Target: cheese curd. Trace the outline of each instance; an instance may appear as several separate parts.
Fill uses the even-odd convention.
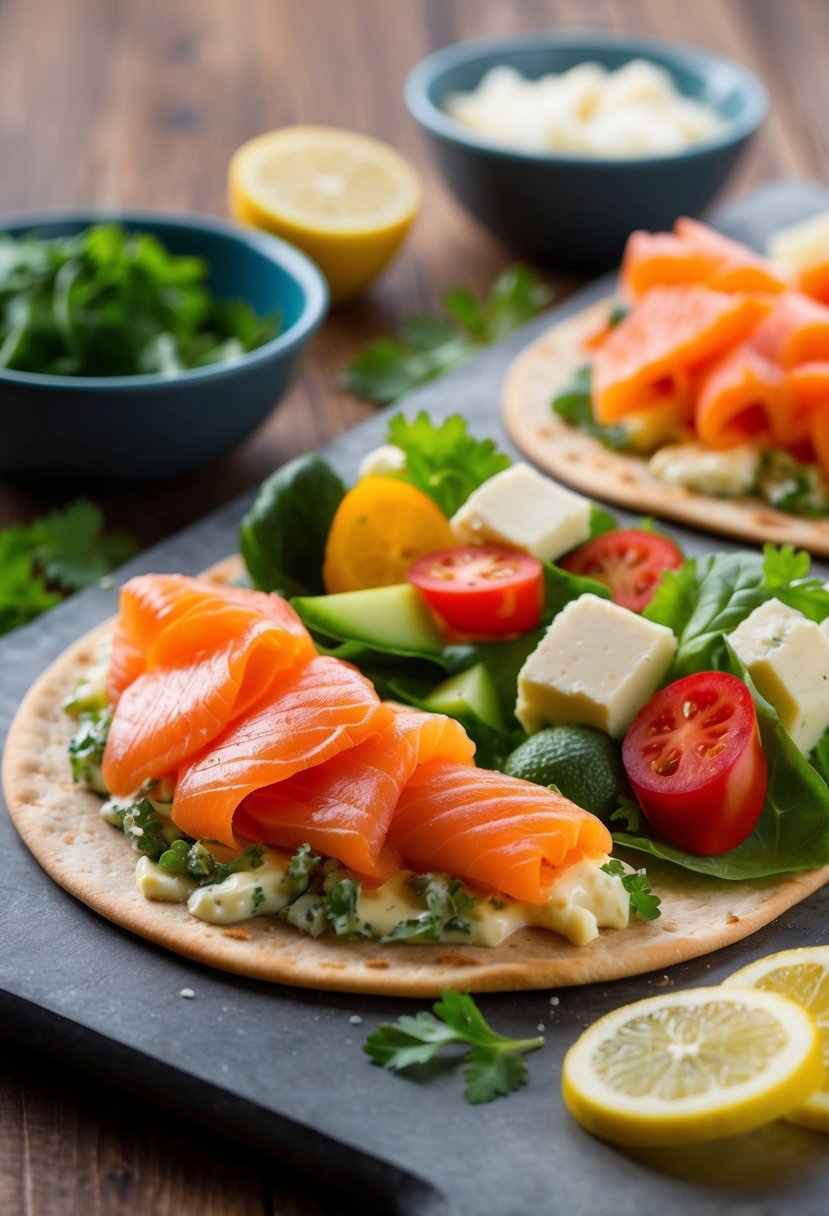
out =
[[[760,470],[761,452],[756,444],[744,443],[725,450],[712,450],[697,442],[666,445],[654,453],[648,464],[649,473],[664,484],[683,488],[716,497],[743,497],[755,491]]]
[[[491,69],[472,92],[450,94],[443,104],[449,116],[485,136],[519,150],[584,154],[595,157],[628,158],[655,156],[678,151],[716,136],[726,123],[712,106],[681,94],[669,72],[652,62],[636,58],[613,72],[594,62],[584,62],[560,74],[550,74],[532,81],[507,65]]]
[[[757,608],[728,637],[729,643],[744,664],[759,693],[774,707],[784,727],[803,754],[811,752],[829,725],[829,638],[819,625],[774,597]]]
[[[551,561],[586,540],[590,532],[591,505],[588,499],[562,487],[524,463],[518,463],[491,478],[476,490],[450,520],[450,525],[459,545],[491,543],[503,544],[528,551],[540,559]]]
[[[638,710],[647,702],[666,675],[678,643],[672,631],[607,600],[588,593],[569,603],[556,617],[536,649],[530,655],[519,673],[516,717],[529,734],[547,725],[581,723],[601,729],[615,738],[621,738]]]

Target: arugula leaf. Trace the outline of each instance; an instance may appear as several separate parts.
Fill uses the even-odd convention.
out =
[[[600,868],[608,874],[619,877],[625,890],[629,893],[631,914],[638,915],[641,919],[651,920],[659,918],[661,914],[660,907],[661,900],[651,893],[651,885],[644,867],[632,873],[628,872],[622,862],[617,859],[612,858]]]
[[[571,380],[557,395],[552,402],[552,410],[566,422],[586,434],[598,439],[602,444],[610,449],[624,448],[628,442],[626,430],[620,426],[604,426],[596,422],[593,413],[591,383],[592,377],[590,365],[584,365],[575,374]]]
[[[323,593],[322,567],[326,540],[335,513],[345,493],[345,488],[340,478],[324,460],[315,455],[303,455],[285,464],[262,483],[252,507],[243,518],[240,531],[240,550],[255,587],[267,591],[276,591],[287,597]]]
[[[400,414],[390,419],[387,434],[389,442],[402,450],[406,458],[405,469],[398,475],[430,496],[447,516],[453,515],[466,501],[472,492],[489,479],[510,466],[512,460],[499,450],[491,439],[480,440],[469,434],[467,420],[457,413],[436,425],[425,411],[421,411],[412,422]]]
[[[515,266],[507,269],[496,279],[484,301],[479,301],[467,290],[460,288],[449,289],[440,300],[444,315],[420,315],[409,318],[402,325],[398,340],[385,339],[372,344],[354,358],[344,372],[343,379],[346,388],[357,396],[380,405],[389,404],[462,363],[482,347],[501,340],[535,316],[549,303],[552,294],[527,267]]]
[[[456,1044],[467,1044],[471,1049],[461,1057],[466,1064],[464,1097],[470,1104],[481,1104],[512,1093],[527,1082],[527,1069],[522,1054],[544,1045],[544,1038],[514,1039],[500,1035],[489,1027],[471,996],[446,988],[433,1008],[433,1014],[421,1012],[414,1016],[402,1016],[395,1024],[383,1024],[366,1039],[363,1049],[375,1063],[395,1072],[430,1063],[442,1048]]]

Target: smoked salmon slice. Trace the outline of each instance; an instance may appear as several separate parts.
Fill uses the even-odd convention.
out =
[[[692,410],[690,376],[699,366],[744,339],[769,311],[770,302],[757,296],[731,295],[696,285],[675,287],[654,287],[611,332],[594,356],[592,375],[593,410],[598,423],[611,424],[629,413],[674,400],[678,426],[691,420]]]
[[[311,639],[289,605],[275,597],[236,588],[223,588],[180,577],[176,589],[171,576],[144,576],[125,587],[126,612],[120,619],[115,648],[124,637],[124,654],[130,656],[117,667],[121,674],[132,664],[143,668],[126,686],[118,699],[104,754],[102,772],[108,788],[119,797],[131,794],[150,778],[167,776],[221,733],[226,726],[262,698],[284,671],[316,654]],[[149,629],[151,604],[155,607],[155,629]]]
[[[542,903],[550,897],[553,881],[569,866],[585,858],[598,859],[611,851],[611,835],[599,820],[554,791],[499,773],[435,759],[418,768],[403,790],[388,832],[388,842],[398,849],[405,862],[417,868],[444,871],[488,890],[496,890],[523,902]]]
[[[387,729],[319,765],[250,794],[236,812],[233,827],[239,837],[293,850],[306,841],[316,853],[337,859],[360,876],[383,882],[400,866],[400,853],[386,842],[387,832],[402,790],[419,763],[437,757],[472,766],[475,747],[460,723],[443,715],[405,710],[396,712]]]
[[[235,846],[234,814],[244,799],[260,788],[273,785],[320,764],[387,728],[395,717],[392,709],[381,703],[371,683],[354,666],[332,657],[318,655],[307,663],[282,673],[276,686],[242,718],[233,723],[201,753],[180,768],[171,817],[183,832],[197,839],[213,839],[227,845]]]
[[[627,242],[621,270],[621,284],[624,296],[633,301],[639,300],[655,286],[694,284],[725,292],[779,292],[791,286],[768,262],[748,248],[724,236],[698,221],[684,217],[677,219],[673,233],[634,232]]]
[[[147,574],[130,579],[122,588],[107,680],[107,691],[111,702],[116,703],[124,689],[145,670],[172,660],[180,665],[208,641],[203,634],[205,616],[230,607],[270,620],[286,633],[286,650],[311,657],[314,651],[310,636],[292,607],[282,597],[249,589],[224,585],[183,575]],[[229,626],[234,620],[229,612],[226,619]]]
[[[724,449],[753,439],[782,444],[801,442],[807,431],[806,418],[795,418],[793,398],[784,369],[766,356],[749,340],[720,357],[700,377],[697,389],[694,425],[700,440],[710,448]]]
[[[806,295],[824,304],[829,305],[829,258],[805,267],[798,276],[798,288]]]

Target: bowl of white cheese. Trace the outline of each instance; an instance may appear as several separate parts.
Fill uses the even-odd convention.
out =
[[[414,67],[404,87],[408,109],[430,139],[434,153],[451,189],[470,213],[521,256],[569,269],[599,269],[617,262],[629,233],[635,228],[668,229],[679,214],[698,215],[721,188],[768,111],[768,97],[760,81],[739,64],[702,49],[655,39],[572,32],[541,32],[519,36],[462,42],[438,50]]]

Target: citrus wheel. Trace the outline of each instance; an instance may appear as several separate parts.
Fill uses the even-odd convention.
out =
[[[665,993],[616,1009],[590,1026],[567,1052],[563,1070],[563,1096],[568,1109],[586,1129],[607,1140],[627,1146],[669,1146],[691,1144],[744,1133],[784,1115],[820,1087],[824,1076],[820,1039],[815,1023],[802,1007],[778,993],[724,986]]]
[[[807,1010],[816,1022],[821,1037],[824,1061],[829,1070],[829,944],[788,950],[763,957],[741,969],[726,979],[725,984],[779,993],[797,1002]],[[829,1132],[829,1080],[822,1088],[811,1095],[804,1102],[786,1115],[788,1120],[815,1130]]]
[[[450,547],[456,543],[447,519],[434,501],[410,483],[386,477],[367,477],[359,481],[344,497],[335,514],[327,540],[323,568],[323,579],[328,594],[406,582],[408,568],[419,556]]]
[[[233,217],[275,234],[299,247],[319,266],[329,283],[333,304],[340,304],[362,291],[386,266],[400,246],[422,200],[420,180],[410,163],[391,147],[366,135],[342,129],[312,126],[296,126],[265,133],[239,147],[229,166],[229,204]]]

